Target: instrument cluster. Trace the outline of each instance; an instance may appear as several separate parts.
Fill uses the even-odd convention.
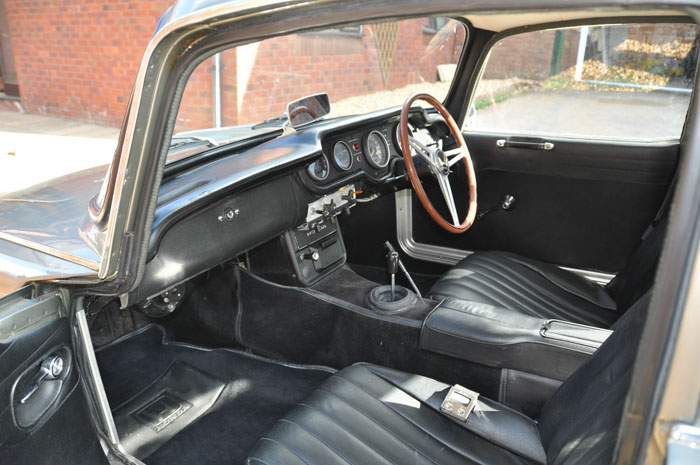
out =
[[[374,179],[380,179],[388,175],[390,170],[389,166],[392,158],[401,157],[397,142],[394,138],[396,123],[388,123],[380,127],[348,132],[328,137],[323,143],[323,155],[308,166],[306,172],[315,183],[325,185],[363,173]]]

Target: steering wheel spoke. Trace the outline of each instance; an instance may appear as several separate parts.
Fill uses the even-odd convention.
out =
[[[444,152],[447,157],[448,161],[448,166],[451,167],[460,161],[466,158],[468,155],[466,148],[458,147],[458,148],[447,151]]]
[[[440,174],[438,177],[438,182],[443,195],[444,199],[449,211],[452,218],[452,223],[454,227],[459,227],[460,223],[451,187],[448,176]]]
[[[432,151],[420,142],[414,138],[408,135],[409,145],[427,162],[433,171],[438,167]]]

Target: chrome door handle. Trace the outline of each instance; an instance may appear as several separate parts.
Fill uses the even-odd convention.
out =
[[[554,143],[544,141],[540,142],[528,141],[513,140],[501,139],[496,140],[496,145],[500,148],[510,148],[508,147],[517,148],[532,149],[550,151],[554,149]]]
[[[63,358],[57,354],[53,354],[47,358],[42,362],[39,371],[34,376],[28,386],[19,397],[19,403],[24,404],[32,397],[39,388],[42,382],[46,380],[54,380],[58,378],[63,371],[64,365]]]

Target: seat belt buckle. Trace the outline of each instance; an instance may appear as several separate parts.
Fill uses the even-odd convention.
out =
[[[476,405],[479,395],[478,393],[458,385],[454,385],[450,389],[447,395],[441,404],[440,411],[445,414],[461,421],[466,422],[470,414]]]

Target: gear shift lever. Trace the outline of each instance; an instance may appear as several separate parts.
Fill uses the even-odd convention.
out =
[[[398,266],[401,270],[415,293],[419,298],[423,298],[421,294],[415,283],[411,277],[408,271],[403,264],[399,257],[399,255],[389,241],[385,241],[385,246],[389,253],[396,253],[397,260]],[[387,257],[388,260],[388,254]]]
[[[399,265],[399,254],[395,251],[391,251],[387,253],[387,267],[389,272],[391,276],[391,296],[392,302],[395,301],[395,276],[398,271]]]

